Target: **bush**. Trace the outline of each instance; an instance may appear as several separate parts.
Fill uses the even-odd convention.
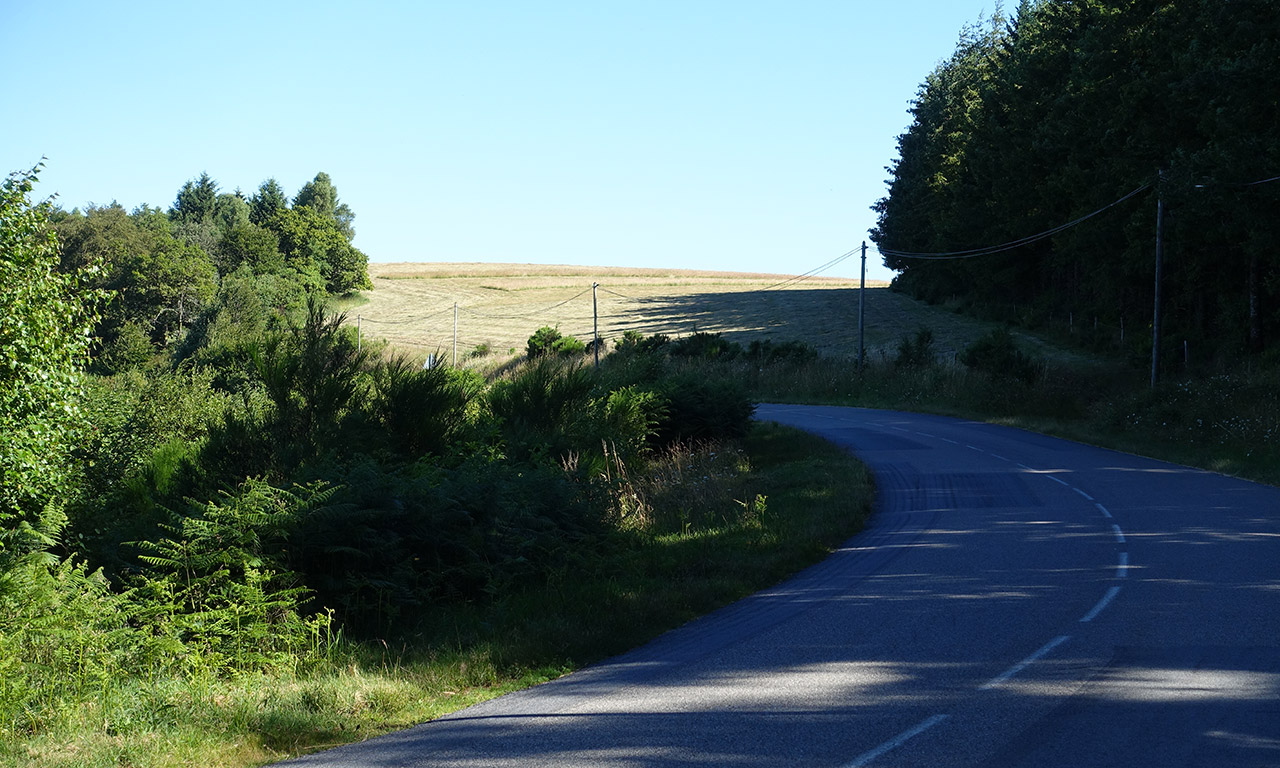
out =
[[[697,332],[689,336],[678,340],[671,345],[671,355],[677,357],[713,360],[731,360],[741,355],[743,350],[739,344],[725,339],[718,333]]]
[[[965,348],[958,359],[971,370],[979,371],[998,379],[1013,379],[1029,384],[1035,380],[1038,374],[1039,367],[1034,360],[1017,348],[1012,335],[1007,329],[994,329]]]
[[[372,386],[368,408],[391,449],[407,459],[414,460],[426,454],[442,456],[456,449],[456,444],[462,441],[471,425],[470,406],[483,389],[484,383],[477,373],[440,366],[429,369],[421,368],[402,355],[378,364],[372,373]]]
[[[144,367],[157,352],[146,332],[134,322],[126,321],[112,340],[106,344],[93,360],[92,371],[100,375],[110,375],[128,370]]]
[[[788,341],[775,344],[770,340],[753,340],[747,348],[746,356],[755,361],[764,363],[785,362],[805,362],[816,360],[819,355],[815,348],[801,341]]]
[[[547,357],[534,362],[509,379],[495,383],[489,390],[488,402],[493,414],[498,420],[510,454],[522,459],[537,455],[557,460],[578,445],[587,421],[589,402],[595,385],[591,371],[577,364],[566,364]]]
[[[894,364],[902,368],[917,368],[933,365],[936,361],[936,355],[932,345],[934,340],[932,330],[926,327],[920,327],[913,338],[906,336],[902,338],[898,346],[898,353]]]
[[[627,462],[644,453],[657,433],[659,425],[667,418],[668,404],[662,395],[635,385],[629,385],[611,392],[592,403],[596,421],[595,428],[602,442],[606,442],[612,446],[612,451]]]
[[[299,576],[281,568],[279,560],[288,550],[284,542],[308,508],[323,502],[328,493],[315,487],[285,491],[251,478],[220,499],[201,504],[166,528],[169,536],[138,543],[148,569],[141,580],[138,594],[144,596],[143,618],[156,634],[170,639],[184,649],[178,658],[195,672],[293,671],[297,664],[317,661],[331,621],[326,613],[306,618],[303,609],[309,591],[299,585]]]
[[[585,354],[588,350],[586,344],[574,337],[562,337],[554,341],[551,347],[551,351],[558,356],[563,357],[567,357]]]
[[[552,352],[555,343],[562,338],[558,329],[548,326],[538,328],[529,338],[527,342],[527,356],[531,361]]]
[[[708,376],[705,371],[688,370],[662,380],[657,387],[669,404],[667,417],[659,430],[660,439],[667,443],[690,441],[705,441],[743,438],[749,430],[755,408],[743,384],[723,374]]]

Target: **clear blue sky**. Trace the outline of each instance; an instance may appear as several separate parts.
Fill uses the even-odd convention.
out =
[[[961,27],[994,9],[985,0],[790,0],[529,2],[206,3],[0,1],[0,48],[5,54],[0,131],[0,169],[8,173],[48,158],[38,191],[68,208],[94,203],[171,205],[181,184],[207,170],[224,191],[252,192],[270,176],[292,194],[318,171],[326,171],[355,215],[356,243],[374,261],[497,261],[665,267],[802,273],[860,245],[875,217],[868,207],[881,197],[909,102],[926,74],[953,50]],[[874,254],[868,258],[868,277],[890,277]],[[856,257],[827,273],[856,277]]]

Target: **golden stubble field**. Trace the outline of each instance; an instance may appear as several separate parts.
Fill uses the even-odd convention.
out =
[[[682,336],[697,332],[717,332],[744,345],[755,339],[804,341],[828,356],[855,357],[858,351],[858,280],[818,277],[798,281],[787,275],[661,269],[477,263],[374,263],[368,267],[375,288],[362,294],[366,302],[348,304],[347,323],[358,324],[365,340],[385,339],[391,347],[418,357],[439,353],[447,361],[453,355],[456,304],[458,360],[463,361],[481,344],[500,355],[523,352],[529,336],[543,325],[588,342],[592,339],[594,282],[601,338],[612,341],[628,330]],[[925,325],[933,331],[938,355],[947,360],[991,326],[895,294],[880,282],[866,290],[865,338],[869,356],[893,355],[900,339]]]

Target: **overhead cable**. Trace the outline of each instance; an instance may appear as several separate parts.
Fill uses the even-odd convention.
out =
[[[382,320],[366,317],[362,315],[357,316],[361,322],[389,325],[400,325],[414,323],[433,318],[447,313],[452,311],[452,307],[440,311],[417,317],[401,320]]]
[[[929,253],[902,251],[880,248],[876,249],[883,255],[907,259],[930,260],[948,260],[972,258],[989,255],[1006,251],[1046,239],[1082,223],[1126,201],[1151,187],[1151,183],[1145,183],[1118,199],[1092,212],[1061,225],[1039,233],[1002,244],[960,251]]]
[[[599,290],[605,293],[607,293],[620,298],[631,301],[637,301],[632,297],[626,296],[619,293],[611,290],[603,286],[598,286]]]
[[[805,273],[787,279],[761,289],[765,291],[778,289],[790,286],[814,276],[840,263],[849,258],[856,253],[860,253],[860,249],[855,249],[845,253],[838,257]]]
[[[578,294],[565,300],[545,308],[526,313],[506,315],[481,313],[466,307],[460,307],[460,309],[474,316],[489,319],[501,319],[505,320],[518,319],[523,319],[543,314],[569,303],[592,291],[588,288]]]

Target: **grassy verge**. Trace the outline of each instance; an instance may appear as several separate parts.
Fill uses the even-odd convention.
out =
[[[430,621],[392,643],[335,643],[323,668],[286,679],[248,676],[231,681],[206,679],[122,679],[83,694],[81,703],[42,723],[38,733],[0,743],[0,766],[240,766],[260,764],[402,728],[522,687],[552,679],[583,665],[622,652],[688,620],[766,586],[819,559],[862,526],[871,508],[872,488],[867,473],[846,452],[793,430],[758,424],[742,446],[705,446],[670,453],[645,478],[616,480],[618,536],[610,545],[538,586],[482,606],[455,606],[435,611]]]
[[[1046,367],[1035,381],[1028,383],[996,377],[955,364],[904,368],[882,361],[871,363],[860,373],[852,362],[821,359],[787,369],[741,365],[736,373],[761,401],[845,405],[924,412],[990,421],[1280,486],[1280,370],[1224,373],[1204,378],[1170,379],[1151,389],[1144,374],[1118,365],[1086,362]]]

